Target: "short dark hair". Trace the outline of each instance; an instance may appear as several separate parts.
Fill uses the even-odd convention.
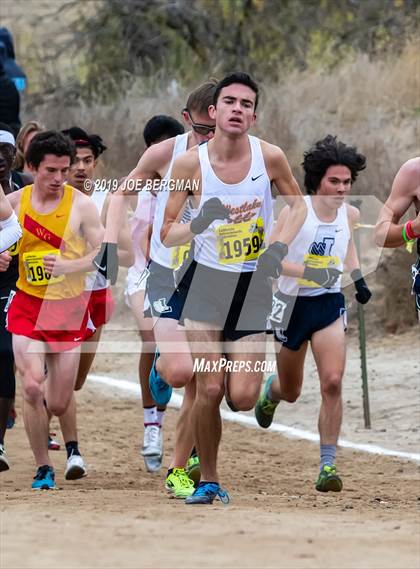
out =
[[[209,106],[213,104],[213,99],[215,90],[218,83],[217,79],[211,78],[210,79],[191,92],[187,100],[186,108],[189,112],[194,111],[199,114],[208,114],[208,110]]]
[[[214,94],[213,101],[213,105],[216,106],[220,93],[223,88],[228,86],[232,84],[241,84],[246,86],[253,90],[256,96],[255,100],[254,111],[256,111],[259,99],[259,88],[256,82],[252,78],[249,74],[242,72],[233,72],[224,77],[217,85]]]
[[[181,123],[172,117],[165,115],[155,115],[146,124],[143,131],[143,137],[147,147],[151,146],[153,144],[169,138],[171,138],[184,133],[185,129]]]
[[[304,184],[308,194],[315,194],[318,189],[322,179],[330,166],[341,165],[348,167],[351,173],[352,183],[356,180],[358,173],[366,168],[366,157],[362,154],[357,152],[357,148],[346,144],[338,140],[336,136],[328,135],[323,139],[318,141],[304,154],[304,159],[302,164],[305,174]]]
[[[79,127],[74,126],[62,131],[62,133],[69,137],[69,138],[75,142],[77,148],[85,148],[87,147],[91,149],[95,159],[97,159],[107,148],[104,144],[101,137],[99,135],[95,134],[88,135],[84,130]]]
[[[74,142],[69,137],[58,131],[50,130],[39,133],[33,137],[30,143],[25,156],[26,162],[35,168],[38,168],[43,159],[48,153],[59,157],[64,156],[69,156],[71,165],[74,162],[76,157],[76,147]]]

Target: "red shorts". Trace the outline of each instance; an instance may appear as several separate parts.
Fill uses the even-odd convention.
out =
[[[66,351],[74,348],[84,341],[88,333],[87,328],[88,315],[87,306],[87,300],[84,294],[74,298],[55,300],[42,299],[18,290],[9,307],[7,314],[7,329],[10,333],[23,336],[46,343],[51,351],[56,352]]]
[[[90,328],[92,323],[95,330],[108,322],[113,314],[115,307],[115,303],[112,294],[111,288],[104,289],[87,291],[84,291],[88,299],[88,309],[90,321],[88,325]]]

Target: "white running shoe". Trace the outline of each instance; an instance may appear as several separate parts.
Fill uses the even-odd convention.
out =
[[[141,454],[144,458],[146,469],[150,472],[154,472],[159,471],[162,465],[163,449],[163,444],[162,429],[156,425],[149,425],[145,427],[144,434],[143,446],[141,450]]]
[[[65,480],[76,480],[81,478],[87,475],[87,469],[82,456],[73,454],[67,459],[67,463],[65,473]]]
[[[9,470],[10,467],[7,456],[4,449],[4,446],[0,444],[0,472],[4,471]]]

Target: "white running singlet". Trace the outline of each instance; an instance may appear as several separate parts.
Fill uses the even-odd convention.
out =
[[[145,247],[148,247],[148,236],[149,226],[153,221],[155,210],[156,200],[156,196],[149,191],[145,190],[138,192],[137,205],[134,213],[130,220],[130,226],[134,257],[134,264],[128,269],[126,281],[126,294],[131,295],[145,289],[147,277],[147,271],[145,271],[148,260]]]
[[[298,264],[304,264],[316,268],[335,268],[342,271],[351,235],[348,220],[348,211],[345,203],[338,208],[336,218],[331,222],[323,222],[317,216],[312,204],[312,198],[317,199],[315,195],[304,197],[307,208],[307,216],[298,234],[289,246],[288,254],[285,260]],[[281,276],[278,281],[278,288],[284,294],[294,296],[316,296],[328,293],[336,293],[341,291],[341,275],[333,287],[326,289],[315,282],[288,276]]]
[[[271,183],[266,169],[259,139],[253,136],[248,135],[251,154],[251,165],[249,171],[243,180],[235,184],[227,184],[217,177],[210,163],[207,143],[199,145],[199,157],[201,169],[201,192],[200,209],[206,201],[217,196],[230,211],[230,220],[216,220],[202,233],[195,237],[195,248],[194,257],[197,262],[208,267],[229,272],[250,272],[255,271],[259,254],[266,248],[273,223],[273,211],[271,193]]]
[[[163,223],[165,209],[170,192],[166,189],[166,184],[170,179],[174,161],[176,157],[187,150],[188,138],[188,132],[181,135],[176,136],[171,161],[167,172],[162,180],[162,189],[157,192],[156,206],[151,239],[150,254],[151,260],[167,268],[173,268],[173,253],[172,248],[167,248],[161,243],[160,234]]]

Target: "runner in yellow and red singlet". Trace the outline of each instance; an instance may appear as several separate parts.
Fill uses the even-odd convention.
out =
[[[17,292],[10,305],[7,317],[7,328],[13,335],[13,347],[16,365],[22,377],[24,401],[24,421],[30,444],[38,467],[32,487],[37,490],[55,488],[55,476],[48,452],[48,420],[44,402],[51,413],[60,417],[66,410],[73,392],[80,356],[80,345],[87,333],[86,297],[84,293],[85,273],[93,268],[92,261],[99,248],[104,232],[96,207],[89,198],[65,183],[70,166],[75,157],[75,145],[69,138],[56,131],[46,131],[35,136],[28,149],[26,158],[34,177],[34,184],[23,188],[8,197],[18,216],[23,232],[19,245],[19,277],[17,283]],[[45,363],[49,371],[45,375]]]

